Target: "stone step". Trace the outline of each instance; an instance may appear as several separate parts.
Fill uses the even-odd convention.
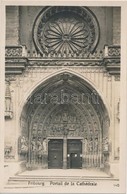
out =
[[[10,177],[8,181],[8,183],[17,182],[21,182],[36,181],[53,181],[51,180],[56,181],[72,181],[70,180],[77,181],[79,180],[86,181],[93,180],[91,181],[98,180],[104,181],[106,180],[111,181],[115,181],[119,180],[117,178],[107,177],[94,177],[76,176],[78,177],[71,176],[67,177],[69,176],[13,176],[15,177]]]
[[[25,171],[23,172],[9,177],[6,187],[9,188],[22,188],[28,187],[26,188],[39,187],[50,187],[55,185],[58,186],[62,186],[67,183],[71,185],[72,181],[75,185],[78,184],[80,182],[84,184],[88,184],[86,183],[93,184],[97,182],[106,181],[107,181],[110,183],[111,181],[115,182],[119,180],[115,178],[110,176],[104,172],[96,169],[86,170],[78,170],[70,169],[72,170],[54,169],[46,169],[44,170]]]
[[[107,177],[97,177],[79,176],[71,176],[73,175],[67,176],[51,176],[33,175],[24,175],[21,174],[17,175],[10,177],[6,186],[5,187],[6,189],[17,188],[30,188],[43,187],[60,186],[65,186],[63,185],[67,184],[71,185],[72,183],[76,185],[77,184],[95,184],[101,181],[110,181],[117,182],[118,180],[118,179],[110,177],[107,174]]]

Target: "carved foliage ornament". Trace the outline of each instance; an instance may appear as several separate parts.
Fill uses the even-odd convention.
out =
[[[72,55],[76,53],[77,55],[82,52],[83,53],[93,52],[95,48],[97,45],[99,37],[99,27],[96,19],[93,15],[88,9],[79,7],[49,7],[38,16],[35,22],[34,31],[34,42],[38,49],[41,54],[46,53],[64,53],[67,55],[72,54]]]
[[[20,57],[22,56],[22,47],[18,46],[17,47],[13,46],[15,47],[6,47],[5,50],[5,56],[8,57],[16,56],[17,58],[17,56]]]

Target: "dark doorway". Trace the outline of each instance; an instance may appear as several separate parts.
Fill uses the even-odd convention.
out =
[[[82,168],[82,144],[81,140],[68,140],[68,151],[67,149],[68,153],[68,168],[72,168],[77,169]]]
[[[48,168],[58,169],[63,168],[63,140],[55,140],[53,139],[49,141],[48,146]]]
[[[78,153],[71,153],[70,156],[70,168],[81,168],[81,161],[80,154]]]

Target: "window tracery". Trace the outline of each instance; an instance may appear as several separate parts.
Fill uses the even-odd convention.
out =
[[[37,48],[42,55],[49,54],[52,56],[61,55],[68,57],[70,56],[72,57],[87,53],[89,54],[94,51],[97,45],[99,38],[99,26],[97,21],[94,15],[87,9],[83,7],[49,7],[39,15],[40,16],[36,19],[33,34],[34,32],[34,41]]]

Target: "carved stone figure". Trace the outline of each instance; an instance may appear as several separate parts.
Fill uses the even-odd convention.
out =
[[[34,137],[31,142],[31,149],[32,151],[36,151],[36,142]]]
[[[62,116],[63,121],[66,122],[68,121],[67,113],[65,111]]]
[[[109,144],[108,137],[104,137],[106,138],[103,138],[103,150],[104,152],[108,152],[109,150]]]
[[[38,138],[37,143],[37,149],[38,151],[42,150],[42,147],[41,138]]]
[[[21,151],[20,149],[21,153],[20,151],[21,154],[26,154],[28,151],[28,142],[26,138],[26,137],[23,136],[23,138],[22,136],[20,142],[21,140]]]
[[[68,130],[68,125],[66,123],[63,127],[64,133],[64,135],[68,135],[69,129]]]
[[[92,137],[89,141],[89,151],[90,153],[93,152],[93,141]]]
[[[43,139],[43,152],[46,152],[47,150],[47,140],[45,139]]]
[[[37,151],[38,163],[40,163],[40,159],[41,159],[43,153],[43,149],[42,142],[41,138],[39,137],[37,141]]]

